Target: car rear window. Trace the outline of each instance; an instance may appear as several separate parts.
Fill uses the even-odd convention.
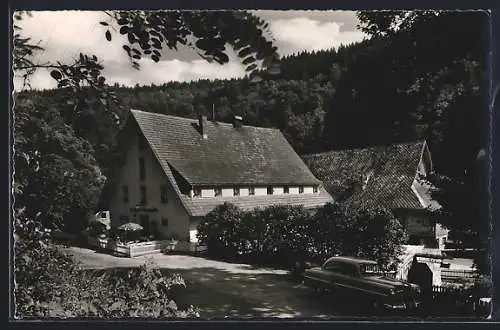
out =
[[[349,263],[345,263],[340,261],[333,260],[329,262],[328,262],[324,265],[324,269],[330,271],[335,272],[346,275],[353,276],[357,274],[357,266]]]
[[[377,264],[361,264],[360,268],[362,273],[365,274],[369,275],[372,274],[381,274],[383,273]]]
[[[325,270],[334,271],[339,271],[341,268],[341,264],[336,261],[332,260],[334,261],[330,261],[326,263],[325,262],[324,268]]]

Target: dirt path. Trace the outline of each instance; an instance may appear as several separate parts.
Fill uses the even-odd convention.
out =
[[[136,267],[143,264],[149,259],[153,261],[166,273],[178,273],[183,276],[187,284],[186,295],[181,303],[200,307],[202,317],[209,318],[239,317],[250,318],[271,317],[286,318],[290,317],[317,318],[330,318],[353,314],[340,306],[344,304],[335,304],[331,297],[318,296],[303,286],[292,281],[286,271],[258,268],[243,264],[235,264],[211,260],[199,257],[157,254],[146,257],[122,258],[99,253],[86,249],[71,247],[63,249],[72,255],[83,264],[85,268],[98,269],[122,267]]]

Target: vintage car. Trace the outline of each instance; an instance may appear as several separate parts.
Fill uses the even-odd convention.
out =
[[[382,272],[375,261],[351,257],[331,257],[320,267],[313,267],[304,271],[304,285],[316,290],[327,291],[339,296],[349,298],[348,301],[364,302],[377,309],[402,310],[414,309],[420,306],[420,289],[418,285],[395,279],[386,275],[386,273]]]

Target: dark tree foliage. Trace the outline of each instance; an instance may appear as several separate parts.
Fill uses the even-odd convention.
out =
[[[31,101],[17,105],[14,120],[14,146],[15,150],[14,159],[15,172],[14,177],[14,196],[16,209],[25,217],[32,220],[36,220],[46,227],[73,230],[83,229],[87,216],[94,208],[105,180],[101,173],[99,165],[94,158],[94,150],[88,141],[75,135],[74,130],[66,124],[57,109],[42,106],[36,103],[36,98]]]
[[[481,150],[487,150],[488,117],[486,104],[485,57],[488,44],[488,35],[485,28],[488,16],[486,12],[472,11],[459,14],[452,12],[420,11],[405,12],[400,11],[362,12],[358,14],[361,28],[375,39],[386,44],[387,54],[398,54],[397,66],[393,64],[387,81],[398,83],[390,90],[398,92],[390,101],[401,100],[401,104],[394,101],[394,106],[408,107],[406,138],[426,138],[431,150],[437,174],[428,178],[438,188],[433,195],[443,207],[437,212],[441,223],[451,230],[450,237],[464,245],[480,248],[480,252],[476,258],[476,264],[483,273],[489,273],[489,256],[488,250],[489,234],[488,195],[486,177],[486,162],[475,159]]]
[[[149,57],[157,63],[162,57],[161,49],[165,46],[171,49],[177,50],[178,45],[190,47],[201,57],[210,62],[214,61],[220,64],[228,63],[229,59],[226,48],[226,44],[234,49],[248,72],[254,72],[258,67],[258,61],[262,61],[261,63],[264,68],[270,68],[277,63],[279,56],[276,48],[268,38],[272,36],[268,27],[268,23],[251,13],[244,11],[116,11],[108,14],[111,20],[101,22],[102,25],[111,27],[106,32],[107,41],[112,41],[112,29],[127,37],[128,44],[123,45],[124,50],[130,58],[134,66],[139,67],[138,60],[145,56]]]

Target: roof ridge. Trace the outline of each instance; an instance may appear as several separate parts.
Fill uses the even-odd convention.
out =
[[[371,149],[373,148],[390,147],[406,145],[416,145],[424,143],[426,143],[426,140],[418,140],[414,141],[404,142],[390,144],[376,145],[372,145],[370,146],[353,148],[341,149],[325,151],[314,153],[304,154],[300,156],[302,157],[315,156],[326,155],[331,153],[349,151],[357,151]]]
[[[190,118],[179,116],[154,112],[146,111],[137,109],[133,109],[131,108],[130,110],[132,113],[137,112],[145,113],[148,114],[153,115],[173,118],[192,122],[197,122],[198,120],[194,118]],[[243,124],[241,127],[246,127],[254,129],[265,130],[272,130],[281,132],[282,131],[278,128],[272,127],[263,127]],[[218,121],[213,121],[209,120],[208,122],[216,125],[231,126],[234,124],[226,122]]]

